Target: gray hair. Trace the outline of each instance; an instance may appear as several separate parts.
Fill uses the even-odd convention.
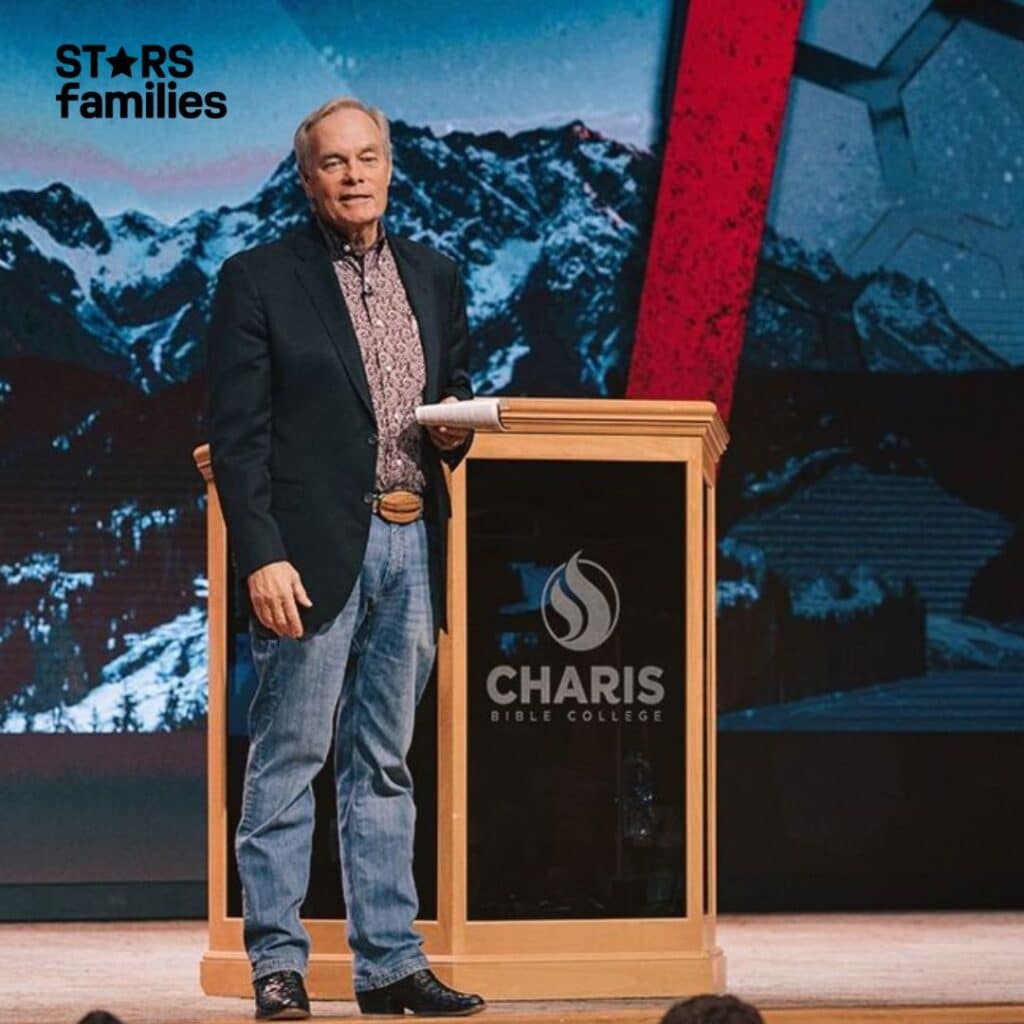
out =
[[[314,125],[335,111],[342,108],[351,108],[360,110],[366,114],[376,123],[382,134],[385,158],[391,163],[391,147],[389,123],[387,118],[380,109],[365,103],[353,96],[341,96],[330,100],[314,110],[304,118],[296,130],[293,143],[295,158],[299,171],[305,173],[308,165],[309,153],[309,132]]]

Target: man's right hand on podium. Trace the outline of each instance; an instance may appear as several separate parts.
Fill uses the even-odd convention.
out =
[[[276,561],[264,565],[252,572],[247,579],[250,597],[255,614],[263,625],[280,636],[302,637],[303,629],[296,602],[300,602],[306,607],[311,607],[313,603],[307,595],[298,572],[289,561]]]

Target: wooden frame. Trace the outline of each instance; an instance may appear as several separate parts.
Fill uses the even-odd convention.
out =
[[[432,968],[445,982],[495,1000],[619,996],[674,996],[724,989],[726,960],[715,942],[715,598],[714,489],[717,463],[728,441],[725,428],[711,403],[662,400],[502,398],[502,433],[478,433],[466,459],[542,459],[678,461],[686,479],[686,722],[686,916],[682,918],[532,921],[468,921],[466,884],[467,815],[466,486],[464,466],[449,476],[453,507],[449,538],[449,632],[440,635],[438,651],[438,846],[437,921],[417,921]],[[250,995],[250,967],[243,948],[241,919],[227,916],[226,709],[226,536],[206,444],[193,453],[208,490],[209,656],[208,795],[209,853],[209,948],[202,960],[200,975],[204,992],[219,995]],[[344,919],[306,921],[313,943],[307,983],[313,998],[351,998],[351,957],[347,950]]]

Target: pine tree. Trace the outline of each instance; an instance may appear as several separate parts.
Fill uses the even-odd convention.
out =
[[[181,707],[180,684],[175,684],[168,692],[164,708],[160,715],[159,729],[165,731],[173,731],[181,726]]]
[[[142,723],[137,713],[138,700],[130,691],[124,690],[118,709],[113,718],[114,730],[118,732],[138,732],[142,730]]]

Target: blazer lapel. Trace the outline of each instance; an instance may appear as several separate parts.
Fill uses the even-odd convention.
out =
[[[432,286],[432,275],[420,256],[404,237],[395,235],[389,232],[388,237],[391,242],[397,268],[419,328],[419,334],[424,358],[425,374],[424,401],[428,403],[436,402],[438,397],[438,367],[440,351],[440,341],[437,330],[438,318],[435,314],[437,296]]]
[[[375,416],[361,351],[343,295],[327,250],[316,225],[310,217],[302,231],[296,233],[296,250],[300,258],[296,271],[323,323],[360,398],[375,421]]]

